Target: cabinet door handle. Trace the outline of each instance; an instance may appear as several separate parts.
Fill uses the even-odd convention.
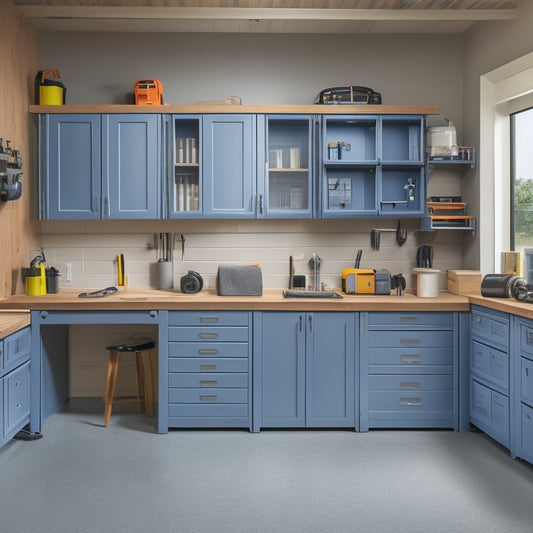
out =
[[[199,318],[199,321],[205,323],[215,323],[219,321],[219,317],[213,316],[203,316]]]
[[[312,332],[313,330],[313,314],[311,313],[310,312],[308,316],[309,324],[309,331]]]
[[[525,368],[525,374],[527,378],[529,376],[528,371],[528,367]]]
[[[262,214],[263,214],[263,194],[259,195],[259,213]]]
[[[403,405],[414,406],[418,406],[422,405],[422,399],[420,398],[400,398],[400,404]]]
[[[218,382],[217,380],[201,380],[200,382],[201,386],[208,387],[210,387],[217,386]]]
[[[200,354],[207,354],[211,355],[219,353],[217,349],[199,349],[198,352]]]
[[[400,341],[401,344],[419,344],[421,341],[421,339],[419,338],[401,338]]]
[[[110,205],[109,198],[110,197],[106,196],[104,198],[104,212],[107,217],[110,217]]]
[[[406,389],[419,389],[421,384],[420,382],[401,382],[400,385],[401,388]]]
[[[421,355],[417,354],[401,354],[400,359],[404,362],[409,363],[420,362],[421,360]]]
[[[99,196],[95,196],[93,200],[92,212],[97,213],[99,212]]]
[[[199,333],[199,338],[204,339],[214,339],[218,337],[218,334],[214,333]]]
[[[212,402],[217,401],[218,396],[216,395],[200,395],[199,398],[201,401],[208,402]]]
[[[202,364],[204,365],[200,365],[200,370],[216,370],[217,366],[216,364]]]

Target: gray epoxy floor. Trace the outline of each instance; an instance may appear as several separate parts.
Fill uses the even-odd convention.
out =
[[[291,431],[269,430],[254,435],[242,430],[178,430],[162,436],[155,433],[152,419],[130,411],[126,405],[116,409],[109,428],[103,428],[103,404],[76,400],[45,423],[42,440],[32,442],[13,441],[0,450],[0,533],[51,532],[233,532],[400,532],[419,533],[440,532],[533,532],[533,466],[511,459],[501,447],[480,433],[456,433],[449,431],[372,431],[364,434],[350,431]]]

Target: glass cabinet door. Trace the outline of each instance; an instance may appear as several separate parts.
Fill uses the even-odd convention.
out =
[[[173,116],[173,134],[171,138],[173,142],[174,163],[171,175],[171,181],[169,191],[169,206],[171,218],[196,218],[201,216],[200,171],[201,152],[200,133],[200,118],[196,116]]]
[[[311,181],[312,173],[311,124],[310,117],[306,115],[293,116],[269,115],[267,121],[266,146],[266,181],[264,193],[266,199],[259,198],[259,215],[274,218],[307,218],[312,216],[312,194],[313,190]]]

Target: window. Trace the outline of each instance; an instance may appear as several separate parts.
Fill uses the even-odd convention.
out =
[[[533,107],[511,115],[511,227],[510,243],[513,250],[519,251],[525,268],[523,273],[530,283],[533,272],[529,272],[533,257],[533,122]]]

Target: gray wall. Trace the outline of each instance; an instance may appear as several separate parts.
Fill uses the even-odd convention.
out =
[[[44,56],[47,68],[57,67],[67,88],[67,102],[71,104],[107,104],[128,103],[133,85],[138,78],[147,77],[159,79],[163,83],[165,103],[186,104],[200,100],[221,99],[231,95],[240,96],[245,104],[310,104],[320,90],[331,86],[353,84],[369,86],[381,92],[385,104],[417,104],[440,105],[444,116],[451,117],[460,128],[462,112],[462,37],[455,35],[379,35],[189,34],[73,33],[43,33]]]
[[[480,77],[494,69],[533,51],[532,29],[533,25],[533,2],[529,0],[522,0],[518,8],[518,15],[515,21],[492,23],[478,23],[464,34],[463,74],[464,84],[463,90],[464,112],[464,133],[467,144],[479,146],[480,132]],[[464,190],[465,196],[474,209],[479,210],[479,172],[477,168],[465,183]],[[479,239],[466,242],[464,260],[465,268],[479,268]]]

